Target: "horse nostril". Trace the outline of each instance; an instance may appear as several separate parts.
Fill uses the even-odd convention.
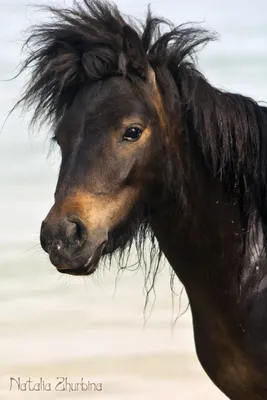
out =
[[[70,217],[67,222],[65,234],[68,241],[74,244],[74,243],[80,245],[84,244],[87,238],[87,229],[84,223],[77,217]]]
[[[40,242],[42,247],[47,253],[52,254],[59,256],[71,256],[73,252],[80,249],[86,241],[88,235],[86,226],[78,217],[74,216],[73,217],[61,219],[57,221],[48,222],[44,221],[41,226],[40,238]]]

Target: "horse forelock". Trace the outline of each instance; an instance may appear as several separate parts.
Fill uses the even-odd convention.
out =
[[[73,8],[65,9],[50,7],[42,7],[53,17],[53,21],[45,24],[34,26],[24,48],[28,51],[21,71],[31,69],[31,74],[23,96],[20,102],[34,108],[33,122],[46,119],[56,121],[70,105],[78,91],[87,83],[103,79],[115,75],[127,76],[137,88],[140,78],[148,78],[149,64],[155,69],[168,64],[176,64],[182,62],[187,56],[191,56],[196,46],[208,41],[211,37],[205,34],[203,30],[182,26],[175,28],[166,20],[153,17],[149,11],[144,26],[138,21],[121,14],[115,5],[95,0],[84,0],[80,3],[74,2]],[[162,35],[160,28],[163,24],[169,28],[170,32]]]
[[[83,3],[74,2],[74,7],[70,9],[63,9],[51,7],[43,7],[53,18],[53,22],[37,25],[33,27],[24,47],[27,52],[26,59],[21,68],[21,72],[30,69],[31,74],[22,98],[18,103],[34,109],[33,123],[42,120],[57,121],[72,102],[76,94],[85,84],[116,75],[126,76],[126,69],[129,61],[125,53],[124,39],[127,21],[123,19],[116,7],[101,2],[84,0]]]

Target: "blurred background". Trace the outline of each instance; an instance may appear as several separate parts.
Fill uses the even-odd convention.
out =
[[[125,271],[116,284],[117,266],[115,259],[110,271],[101,269],[93,276],[85,279],[59,275],[40,248],[38,239],[40,223],[52,204],[60,156],[56,150],[50,154],[49,131],[45,126],[39,134],[28,134],[29,114],[14,112],[2,127],[8,112],[19,98],[25,77],[7,82],[3,82],[16,74],[21,57],[21,50],[26,28],[43,18],[43,13],[34,11],[29,5],[31,0],[1,0],[0,29],[0,146],[0,398],[11,399],[112,399],[155,400],[164,398],[185,400],[194,399],[217,400],[225,398],[206,376],[199,364],[194,348],[190,309],[186,311],[187,299],[178,280],[175,284],[177,295],[173,301],[170,286],[169,266],[166,262],[158,277],[156,287],[156,299],[152,295],[149,311],[154,299],[155,303],[145,326],[143,313],[145,304],[144,281],[142,270],[135,272]],[[267,3],[263,0],[190,0],[186,1],[168,0],[151,0],[153,13],[169,18],[176,24],[189,21],[202,22],[204,26],[220,33],[220,38],[199,53],[199,67],[214,85],[253,97],[258,101],[267,100]],[[30,377],[36,382],[42,380],[54,385],[57,377],[66,377],[71,382],[90,381],[102,385],[102,391],[37,392],[10,390],[10,376],[25,382]],[[147,3],[142,0],[115,0],[123,12],[142,18],[145,14]],[[72,1],[57,0],[53,4],[72,4]],[[34,4],[48,3],[40,0]],[[173,327],[173,321],[181,314]]]

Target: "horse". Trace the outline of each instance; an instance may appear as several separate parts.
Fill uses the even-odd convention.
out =
[[[121,13],[114,3],[84,0],[68,8],[47,7],[51,21],[34,26],[26,42],[27,55],[20,70],[30,72],[30,76],[19,102],[33,111],[32,123],[49,123],[53,134],[52,140],[60,147],[61,163],[52,207],[41,225],[40,244],[60,273],[83,276],[93,274],[102,259],[126,252],[133,242],[142,253],[144,240],[150,237],[159,254],[163,254],[185,288],[191,306],[196,354],[205,372],[217,387],[231,400],[267,400],[267,266],[266,262],[267,208],[267,108],[246,96],[217,89],[199,72],[195,55],[197,50],[216,38],[211,32],[193,24],[174,25],[168,20],[153,16],[149,6],[144,23]]]

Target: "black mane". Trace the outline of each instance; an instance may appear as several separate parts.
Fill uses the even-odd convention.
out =
[[[197,136],[206,159],[214,175],[219,175],[221,180],[230,185],[230,189],[235,191],[241,199],[243,211],[247,213],[256,213],[262,223],[264,232],[267,221],[266,187],[267,157],[267,115],[266,108],[260,106],[251,99],[237,94],[225,93],[211,86],[195,66],[194,56],[196,49],[214,39],[213,35],[202,29],[186,25],[175,27],[168,21],[153,17],[149,11],[144,25],[121,15],[115,6],[97,1],[84,0],[82,5],[75,2],[74,9],[58,9],[50,7],[45,8],[56,18],[51,23],[34,27],[32,34],[26,43],[29,53],[22,69],[32,68],[32,75],[22,99],[28,106],[35,106],[33,121],[44,118],[51,122],[57,121],[72,102],[74,97],[84,84],[118,74],[130,77],[138,86],[138,76],[127,69],[128,58],[123,52],[125,28],[129,23],[134,28],[142,42],[149,63],[156,73],[157,81],[170,110],[179,113],[189,133]],[[164,33],[160,32],[162,26],[168,30]]]

